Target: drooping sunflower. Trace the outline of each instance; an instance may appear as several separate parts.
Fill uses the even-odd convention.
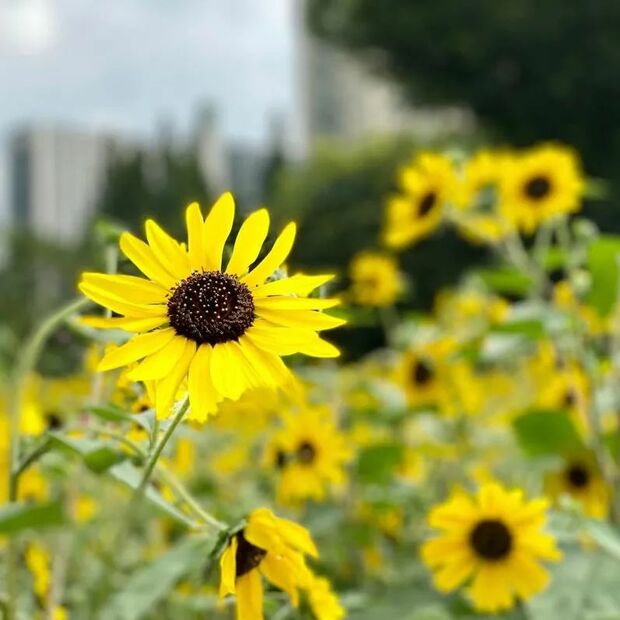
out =
[[[607,517],[610,505],[610,492],[593,458],[585,454],[565,459],[562,468],[546,477],[545,486],[547,492],[555,501],[564,495],[568,495],[581,504],[583,511],[587,516],[598,519],[603,519]]]
[[[388,199],[386,206],[386,218],[383,236],[386,245],[393,248],[402,248],[410,245],[427,236],[439,227],[446,204],[455,198],[456,177],[451,160],[440,154],[425,152],[418,155],[414,161],[402,169],[400,176],[401,193]]]
[[[508,152],[483,149],[475,154],[464,166],[459,180],[456,204],[459,210],[456,220],[457,226],[460,232],[467,240],[477,243],[493,243],[506,236],[510,228],[510,222],[498,212],[498,187],[509,158]]]
[[[251,513],[244,528],[229,539],[228,545],[220,559],[220,567],[221,575],[219,593],[221,599],[230,593],[237,596],[237,620],[263,620],[263,587],[261,575],[275,586],[289,594],[292,606],[297,607],[299,603],[299,589],[307,589],[311,582],[311,574],[305,562],[304,554],[318,558],[318,551],[308,531],[294,522],[276,517],[272,512],[264,508],[260,508]]]
[[[284,427],[276,434],[268,446],[266,461],[279,472],[278,497],[283,504],[296,503],[310,499],[320,501],[324,499],[328,489],[343,483],[345,479],[344,465],[351,459],[351,452],[345,435],[337,428],[329,408],[313,407],[296,414],[286,414]]]
[[[381,307],[392,305],[396,300],[401,289],[400,277],[396,260],[392,257],[385,254],[373,252],[361,252],[354,256],[350,266],[351,292],[354,302],[360,305]]]
[[[424,563],[433,571],[435,587],[442,592],[450,592],[469,582],[468,592],[476,609],[485,612],[496,612],[510,609],[518,598],[526,600],[545,588],[549,580],[548,572],[539,564],[541,560],[558,561],[561,557],[552,536],[543,532],[546,517],[547,501],[543,499],[525,501],[521,490],[507,490],[493,482],[481,486],[476,495],[472,496],[460,491],[446,502],[435,507],[429,514],[428,524],[442,533],[423,544],[421,554]]]
[[[585,180],[577,154],[569,147],[553,144],[544,144],[527,150],[521,154],[515,154],[505,168],[500,185],[500,209],[506,218],[525,233],[532,234],[540,224],[560,215],[579,211],[585,186]]]
[[[287,225],[264,257],[257,261],[268,232],[269,216],[265,208],[252,213],[241,225],[229,261],[224,266],[222,258],[226,241],[232,229],[235,210],[232,194],[226,193],[218,200],[205,219],[197,203],[191,203],[186,212],[188,238],[187,247],[173,239],[152,220],[145,222],[147,244],[129,233],[122,233],[120,249],[146,277],[84,273],[79,287],[86,296],[119,315],[112,318],[94,317],[86,320],[92,327],[121,329],[137,334],[125,344],[109,352],[98,365],[99,370],[109,370],[143,360],[129,375],[130,380],[154,381],[157,415],[165,418],[169,413],[179,386],[187,377],[191,409],[189,419],[204,420],[225,397],[236,401],[248,388],[262,386],[277,387],[289,380],[289,373],[280,356],[301,353],[317,357],[338,356],[337,348],[320,338],[316,332],[341,325],[344,321],[320,312],[339,303],[334,299],[308,298],[309,293],[333,277],[298,274],[278,280],[269,279],[288,257],[293,245],[296,229],[293,223]]]

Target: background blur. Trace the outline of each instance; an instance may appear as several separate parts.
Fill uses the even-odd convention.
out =
[[[619,179],[620,117],[618,71],[620,63],[620,3],[610,0],[545,0],[473,0],[464,4],[443,0],[226,0],[129,0],[105,3],[88,0],[0,0],[0,222],[2,226],[0,265],[0,349],[9,360],[14,346],[44,309],[73,294],[78,270],[103,264],[102,250],[117,226],[137,229],[149,215],[179,234],[182,208],[190,199],[207,203],[225,189],[233,189],[243,211],[267,202],[278,220],[293,217],[301,224],[295,259],[297,266],[316,269],[336,268],[343,272],[356,249],[375,246],[384,198],[392,189],[396,169],[420,147],[487,143],[521,145],[554,138],[578,147],[590,175]],[[486,257],[445,232],[419,244],[401,258],[413,279],[411,305],[428,308],[436,289],[455,280],[467,264]],[[588,214],[610,231],[620,228],[602,201]],[[364,337],[361,348],[373,347],[375,332]]]

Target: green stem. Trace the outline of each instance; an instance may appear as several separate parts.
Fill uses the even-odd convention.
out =
[[[152,452],[145,467],[141,481],[135,492],[134,497],[136,499],[141,496],[150,479],[153,471],[164,449],[177,427],[183,419],[189,408],[189,397],[186,398],[163,435],[161,439]]]
[[[18,481],[21,474],[40,458],[42,456],[50,450],[50,443],[49,439],[47,439],[26,456],[24,458],[13,473],[14,480]]]
[[[91,303],[86,299],[80,298],[62,307],[44,321],[33,333],[23,346],[17,358],[14,371],[12,375],[12,388],[9,392],[8,415],[9,457],[8,478],[9,502],[16,502],[18,495],[19,465],[19,453],[20,441],[19,432],[20,410],[26,381],[35,368],[39,357],[45,343],[52,333],[71,316]],[[6,620],[14,620],[16,616],[17,581],[15,571],[15,560],[16,552],[14,540],[9,538],[6,553],[6,577],[8,598],[6,604]]]

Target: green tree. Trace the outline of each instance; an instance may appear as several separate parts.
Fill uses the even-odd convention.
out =
[[[416,102],[461,104],[471,108],[485,125],[496,132],[498,138],[521,146],[538,140],[555,139],[570,143],[580,150],[590,171],[620,181],[617,163],[620,151],[620,85],[617,79],[620,68],[620,4],[615,0],[578,0],[567,2],[560,0],[471,0],[464,2],[449,0],[308,0],[308,18],[315,32],[335,43],[365,53],[369,62],[401,83],[411,100]],[[617,218],[601,209],[596,218],[604,224],[618,225]]]

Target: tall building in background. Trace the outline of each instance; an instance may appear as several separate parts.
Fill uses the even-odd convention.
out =
[[[309,32],[305,18],[305,0],[296,0],[296,46],[297,104],[299,117],[297,123],[302,156],[306,155],[318,141],[326,137],[345,142],[354,142],[373,135],[406,133],[425,140],[469,128],[473,122],[471,114],[460,108],[425,108],[409,104],[395,83],[374,73],[360,58],[320,40]]]
[[[200,106],[195,122],[193,134],[194,147],[200,168],[205,179],[212,191],[218,194],[230,189],[231,185],[231,163],[227,150],[227,146],[217,121],[217,110],[212,104],[204,104]]]
[[[59,243],[74,243],[80,240],[93,213],[111,161],[121,147],[119,140],[114,136],[54,127],[34,126],[16,131],[9,145],[9,155],[11,198],[11,208],[14,224],[27,230],[42,239]]]

